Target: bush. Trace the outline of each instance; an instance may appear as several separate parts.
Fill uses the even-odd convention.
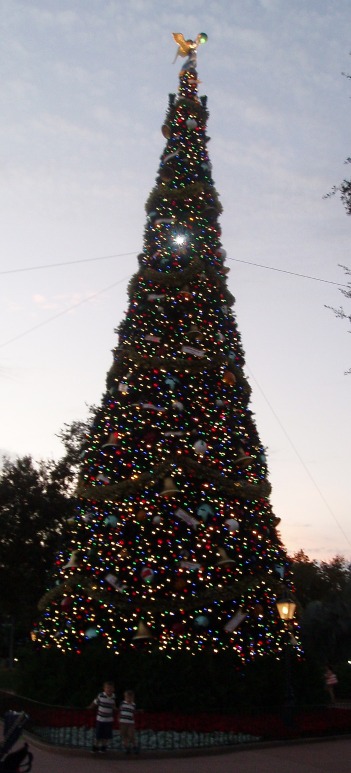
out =
[[[272,657],[263,657],[245,666],[230,652],[219,653],[205,652],[194,654],[177,652],[171,658],[159,652],[130,651],[117,656],[96,641],[92,641],[81,655],[64,655],[56,650],[36,650],[30,647],[21,652],[17,673],[17,690],[20,695],[42,702],[57,705],[84,707],[92,701],[106,679],[114,681],[118,701],[126,688],[134,689],[138,706],[146,711],[177,711],[188,712],[215,711],[233,713],[244,708],[252,711],[283,705],[285,697],[285,664]],[[325,702],[322,674],[317,665],[292,658],[292,669],[291,678],[297,703],[301,705]]]

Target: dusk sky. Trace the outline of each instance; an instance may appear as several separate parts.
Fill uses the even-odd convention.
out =
[[[1,452],[12,456],[30,454],[36,459],[58,458],[64,451],[56,435],[65,422],[87,418],[87,405],[100,403],[116,340],[115,330],[127,310],[127,283],[138,268],[137,255],[142,250],[146,200],[153,186],[165,141],[161,131],[170,92],[177,92],[179,67],[171,32],[181,32],[189,39],[204,31],[209,41],[198,52],[199,93],[208,95],[210,151],[215,184],[222,204],[222,242],[230,269],[228,284],[236,299],[235,312],[246,356],[246,374],[253,390],[251,404],[262,443],[267,449],[274,513],[281,518],[280,533],[290,555],[301,548],[312,558],[325,561],[339,553],[351,561],[350,485],[351,377],[343,374],[351,365],[351,348],[347,323],[338,320],[326,306],[351,308],[338,288],[348,281],[340,265],[350,266],[351,221],[338,198],[324,199],[325,194],[351,172],[343,162],[350,154],[351,81],[341,74],[351,72],[351,0],[119,0],[0,0],[1,51],[0,130],[1,357],[0,362]]]

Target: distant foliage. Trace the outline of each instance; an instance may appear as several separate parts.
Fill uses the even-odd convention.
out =
[[[338,185],[333,187],[323,198],[329,198],[339,193],[343,205],[348,215],[351,215],[351,180],[345,179]],[[351,163],[351,159],[349,156],[344,163],[347,164]]]
[[[0,633],[6,632],[9,619],[13,621],[15,640],[28,637],[32,621],[37,612],[37,602],[40,595],[45,590],[53,558],[62,540],[62,525],[70,514],[71,504],[66,494],[63,482],[57,479],[54,462],[35,462],[29,455],[13,460],[3,458],[0,477]],[[0,647],[6,650],[6,636],[1,636]]]
[[[61,459],[55,463],[55,473],[56,479],[65,483],[68,491],[74,491],[77,481],[78,470],[86,445],[86,441],[90,426],[93,420],[94,413],[97,409],[96,406],[87,406],[88,413],[86,420],[77,420],[70,423],[65,423],[57,435],[64,447],[64,453]]]
[[[336,665],[346,661],[350,658],[351,650],[351,565],[342,556],[335,556],[331,561],[319,563],[308,558],[304,551],[300,551],[292,557],[292,568],[297,599],[300,605],[299,614],[302,642],[307,658],[325,664],[329,662]]]
[[[329,198],[339,193],[343,205],[348,215],[351,215],[351,179],[344,179],[339,185],[333,186],[330,192],[328,192],[323,198]],[[344,162],[346,164],[351,164],[351,157],[347,157]],[[341,74],[348,79],[351,79],[351,75],[344,73]]]
[[[342,306],[338,308],[333,307],[325,305],[326,307],[332,310],[339,319],[348,320],[351,329],[351,314],[346,312]],[[347,287],[341,287],[340,291],[344,296],[345,298],[350,299],[351,297],[351,279],[349,279],[347,283]],[[351,270],[347,267],[342,265],[340,266],[344,271],[346,276],[351,278]],[[351,372],[351,368],[344,372],[349,375]]]

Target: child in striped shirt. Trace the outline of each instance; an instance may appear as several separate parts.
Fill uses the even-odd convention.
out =
[[[97,707],[95,735],[95,739],[92,752],[105,752],[107,748],[107,744],[112,738],[114,719],[114,713],[116,710],[116,706],[113,683],[106,681],[103,685],[103,689],[94,700],[88,708]]]
[[[119,707],[119,726],[122,743],[125,751],[128,755],[132,751],[137,752],[138,750],[135,738],[135,718],[136,706],[134,700],[134,692],[131,690],[126,690],[124,694],[124,698]]]

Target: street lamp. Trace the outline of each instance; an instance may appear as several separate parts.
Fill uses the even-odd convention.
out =
[[[4,630],[8,632],[8,651],[7,664],[9,669],[12,669],[14,666],[14,640],[15,624],[13,616],[7,615],[7,621],[1,624],[1,626]]]
[[[279,615],[282,620],[289,623],[294,617],[295,612],[296,608],[296,604],[292,598],[286,593],[281,599],[277,600],[276,604]]]
[[[294,694],[291,677],[291,640],[292,636],[291,632],[292,626],[292,621],[294,617],[296,608],[296,603],[286,590],[283,595],[276,602],[278,613],[286,628],[289,636],[285,649],[285,698],[284,702],[285,712],[285,723],[291,725],[293,720],[293,708],[295,703]]]

